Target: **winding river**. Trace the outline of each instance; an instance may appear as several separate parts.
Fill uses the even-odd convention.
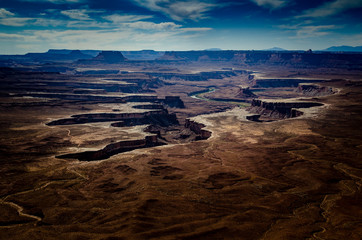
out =
[[[208,87],[207,89],[200,91],[193,92],[188,95],[192,98],[193,98],[201,100],[208,101],[218,102],[231,104],[240,106],[241,107],[246,107],[251,105],[243,100],[229,99],[231,100],[225,99],[210,99],[203,96],[208,93],[215,92],[217,89],[214,87]]]

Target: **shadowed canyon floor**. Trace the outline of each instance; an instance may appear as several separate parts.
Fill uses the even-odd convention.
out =
[[[19,72],[2,74],[0,129],[1,176],[0,201],[0,239],[7,239],[271,239],[359,239],[362,234],[362,161],[362,89],[362,72],[327,69],[281,69],[255,68],[258,73],[241,69],[229,70],[224,74],[214,72],[197,77],[181,74],[195,74],[195,68],[199,67],[201,72],[209,72],[209,66],[184,65],[179,66],[177,77],[171,79],[156,67],[152,74],[139,68],[139,72],[98,75],[77,75]],[[80,161],[75,157],[61,158],[62,155],[108,150],[122,142],[139,141],[148,137],[160,144],[109,154],[105,160],[88,159],[88,154]],[[278,102],[306,102],[316,104],[313,108],[295,109],[304,113],[292,119],[289,114],[293,108],[277,105]],[[257,99],[273,103],[263,110],[260,106],[252,111],[252,100]],[[249,121],[246,117],[256,114],[261,121]],[[164,118],[148,117],[161,111]],[[134,79],[142,79],[143,84],[134,84]],[[166,96],[180,96],[180,98],[166,98]],[[78,92],[74,92],[74,86],[79,86]],[[41,87],[33,86],[36,81]]]

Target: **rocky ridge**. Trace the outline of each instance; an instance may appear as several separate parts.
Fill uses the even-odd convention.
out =
[[[358,53],[333,53],[325,52],[297,51],[276,52],[274,51],[234,51],[230,50],[228,51],[177,51],[165,52],[164,56],[157,59],[160,61],[180,61],[203,62],[231,62],[238,64],[251,66],[260,65],[271,65],[278,66],[299,67],[301,68],[310,67],[316,68],[321,67],[327,67],[351,69],[361,69],[362,61],[362,54]]]

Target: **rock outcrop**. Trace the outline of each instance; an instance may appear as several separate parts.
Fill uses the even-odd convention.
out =
[[[260,121],[260,119],[269,120],[275,120],[289,118],[297,117],[303,115],[302,111],[296,110],[299,108],[308,108],[318,106],[322,106],[323,104],[315,102],[272,102],[253,99],[251,106],[248,110],[250,113],[254,113],[257,115],[250,116],[246,118],[253,121]]]
[[[186,106],[184,106],[184,102],[181,100],[179,96],[165,96],[165,99],[160,101],[164,103],[164,104],[170,106],[168,107],[183,108]]]
[[[63,53],[51,51],[49,50],[48,52],[44,53],[29,53],[24,55],[24,58],[28,59],[30,62],[30,60],[38,62],[63,62],[74,61],[84,59],[90,59],[93,57],[90,55],[82,53],[80,50],[72,50],[67,53]]]
[[[188,119],[186,119],[185,123],[185,127],[188,128],[195,133],[199,135],[198,136],[196,139],[197,140],[204,140],[210,138],[212,134],[210,131],[203,129],[205,126],[204,124],[196,122],[192,120]]]
[[[120,51],[101,51],[97,56],[91,59],[87,60],[79,60],[78,63],[83,64],[119,64],[124,62],[127,60]]]
[[[302,94],[310,97],[319,96],[324,96],[333,94],[336,92],[332,87],[318,86],[320,85],[310,84],[300,84],[295,92],[304,93]]]
[[[154,60],[164,55],[164,52],[157,51],[151,50],[143,50],[139,51],[122,51],[122,53],[127,59],[132,60]]]
[[[283,52],[267,51],[173,51],[171,52],[166,52],[164,56],[157,59],[160,61],[181,61],[204,62],[232,62],[238,64],[246,65],[250,66],[255,65],[273,65],[278,66],[301,67],[301,68],[308,67],[328,67],[350,69],[361,69],[362,63],[362,53],[340,53],[318,52],[315,53],[310,51],[287,51]]]
[[[204,72],[189,74],[169,73],[149,73],[150,76],[157,77],[161,79],[162,80],[176,80],[195,81],[206,81],[210,79],[221,79],[227,77],[236,76],[238,72],[247,72],[245,71],[213,71],[211,72]]]
[[[249,88],[240,88],[238,93],[237,93],[235,97],[244,99],[247,98],[257,98],[257,94],[256,96]]]
[[[114,63],[120,63],[125,61],[126,59],[120,51],[102,51],[94,58],[91,60],[102,62],[111,64]]]
[[[110,144],[100,150],[96,151],[89,151],[78,153],[62,155],[56,158],[73,159],[77,159],[81,161],[88,161],[101,160],[106,159],[113,155],[124,152],[131,151],[136,149],[143,148],[158,146],[163,144],[158,142],[157,136],[154,135],[150,136],[146,136],[145,139],[136,140],[122,141],[115,143]]]
[[[300,79],[290,78],[292,79],[285,78],[282,78],[278,79],[257,79],[253,81],[255,82],[253,88],[272,88],[291,87],[297,87],[302,83],[314,83],[324,81],[322,80],[316,80]]]
[[[148,124],[156,124],[162,126],[168,126],[174,124],[178,124],[177,118],[175,114],[169,114],[166,109],[152,111],[139,113],[104,113],[86,114],[74,115],[70,118],[56,120],[51,122],[47,123],[48,126],[80,124],[96,122],[117,122],[117,125],[113,126],[130,126]]]

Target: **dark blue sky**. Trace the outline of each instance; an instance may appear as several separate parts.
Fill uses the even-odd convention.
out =
[[[275,46],[287,49],[322,49],[335,45],[362,45],[362,0],[330,0],[314,1],[292,0],[243,0],[239,1],[213,0],[187,0],[183,1],[165,0],[121,0],[111,1],[89,0],[0,0],[0,54],[7,54],[45,51],[50,48],[124,50],[154,49],[159,50],[194,50],[211,48],[234,49],[267,49]]]

